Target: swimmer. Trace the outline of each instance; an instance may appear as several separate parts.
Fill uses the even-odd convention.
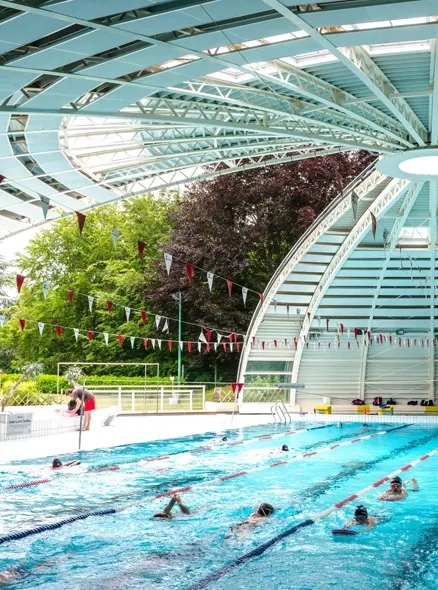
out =
[[[364,526],[366,525],[366,528],[361,532],[363,533],[367,532],[376,526],[378,517],[369,515],[366,507],[360,504],[355,510],[354,514],[354,518],[349,521],[342,529],[349,529],[353,526],[357,525]]]
[[[337,424],[337,428],[343,428],[343,426],[342,422],[338,422]]]
[[[289,450],[289,449],[288,445],[284,444],[283,444],[281,448],[281,451],[286,452],[290,451]]]
[[[66,559],[75,553],[72,551],[68,553],[59,557],[50,559],[40,563],[30,569],[25,569],[19,566],[10,568],[1,572],[0,573],[0,584],[14,582],[28,577],[34,573],[38,573],[34,570],[38,570],[55,564]]]
[[[271,504],[266,503],[262,503],[257,510],[250,515],[246,520],[234,525],[230,528],[230,532],[225,535],[225,539],[231,538],[231,534],[235,534],[239,536],[246,536],[249,532],[249,530],[255,526],[260,523],[261,519],[267,518],[273,514],[275,510]]]
[[[51,469],[53,470],[60,469],[64,467],[72,467],[80,464],[81,462],[77,460],[71,461],[67,463],[63,464],[59,458],[55,458],[52,463]]]
[[[166,506],[162,512],[157,513],[152,516],[155,518],[161,518],[170,519],[174,517],[171,512],[173,507],[177,503],[182,513],[187,515],[190,514],[190,510],[183,504],[178,494],[175,494],[171,499],[167,506]]]
[[[412,491],[419,491],[418,481],[414,478],[407,480],[404,485],[400,477],[396,476],[390,480],[390,488],[383,493],[379,498],[379,500],[386,501],[398,501],[403,499],[408,496],[408,491],[402,487],[410,483],[412,484]]]

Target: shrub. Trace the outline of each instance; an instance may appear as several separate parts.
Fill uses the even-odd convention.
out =
[[[46,396],[42,396],[38,393],[35,381],[25,381],[19,384],[7,405],[10,406],[25,406],[40,405],[43,403],[53,403],[54,400]],[[3,382],[1,397],[8,395],[9,391],[16,381],[17,380],[8,380]]]

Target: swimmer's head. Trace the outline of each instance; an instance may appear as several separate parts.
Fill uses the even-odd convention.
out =
[[[401,489],[403,484],[403,483],[400,477],[396,476],[395,477],[391,479],[390,483],[391,489]]]
[[[343,426],[342,422],[338,422],[337,425],[338,428],[342,428]]]
[[[288,445],[284,444],[283,444],[281,448],[281,450],[286,452],[290,450],[289,449]]]
[[[264,504],[261,504],[257,511],[257,514],[262,517],[271,516],[274,512],[274,507],[271,505],[267,503],[262,503]]]
[[[57,468],[62,467],[62,463],[59,458],[55,458],[52,463],[52,468]]]
[[[72,389],[67,389],[65,393],[66,396],[72,396],[70,395],[74,392],[73,391]]]
[[[224,437],[220,440],[223,442],[227,442],[228,441],[227,437]]]
[[[368,518],[368,514],[366,506],[360,505],[355,509],[354,516],[356,522],[360,523],[364,523],[366,522]]]

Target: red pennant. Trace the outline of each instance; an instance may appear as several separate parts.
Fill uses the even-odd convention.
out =
[[[232,383],[231,386],[233,394],[237,393],[236,392],[237,387],[237,383]]]
[[[72,303],[74,292],[72,289],[69,289],[67,292],[68,300],[70,304]]]
[[[17,276],[16,274],[16,284],[18,293],[22,292],[21,291],[22,286],[25,279],[26,278],[22,275],[18,274]]]
[[[398,342],[399,347],[403,346],[402,345],[402,339],[400,338],[399,337]]]
[[[19,322],[20,328],[23,333],[24,330],[26,321],[24,319],[20,319]]]
[[[93,337],[93,331],[88,331],[87,333],[87,337],[89,341],[91,341]]]
[[[225,352],[227,351],[227,344],[226,342],[222,342],[222,345]]]
[[[56,330],[58,338],[59,339],[60,339],[62,332],[62,326],[58,325],[56,325]]]
[[[117,338],[120,346],[124,345],[123,344],[123,337],[122,335],[118,335]]]
[[[277,340],[272,341],[274,342],[274,346],[277,347]]]
[[[331,347],[331,343],[329,341],[328,345],[328,349],[332,348]]]
[[[108,313],[111,313],[113,306],[113,305],[112,301],[108,300],[107,301],[107,305]]]
[[[146,324],[147,320],[147,315],[145,311],[143,310],[140,311],[141,319],[142,323],[145,324]]]
[[[76,212],[78,224],[79,233],[82,235],[83,230],[86,218],[86,217],[83,213],[79,212]]]
[[[232,343],[233,339],[233,333],[232,333],[228,335],[229,342]]]
[[[424,349],[424,341],[422,338],[422,346]]]
[[[192,342],[188,342],[187,345],[189,353],[192,351]]]
[[[357,341],[358,335],[358,328],[354,328],[354,336]]]
[[[228,289],[229,297],[231,297],[232,293],[232,289],[233,285],[232,281],[231,281],[227,279],[226,280],[226,281]]]
[[[380,333],[379,338],[380,344],[383,344],[383,335],[381,334]]]
[[[311,312],[307,312],[307,317],[309,322],[310,320],[311,314],[309,313]]]
[[[326,320],[326,328],[328,332],[329,330],[329,321],[331,320],[327,319]]]
[[[262,305],[264,301],[264,297],[262,293],[258,293],[260,302]]]
[[[209,353],[210,352],[211,346],[211,345],[208,341],[206,344],[206,349]]]
[[[390,345],[392,345],[393,341],[393,337],[391,335],[389,338]]]
[[[265,342],[263,340],[261,344],[262,344],[262,348],[264,351],[265,346]]]
[[[306,341],[306,349],[308,349],[309,345],[308,341],[307,343]]]
[[[237,352],[240,352],[240,342],[236,342],[236,348]]]
[[[211,340],[212,330],[208,330],[206,331],[207,337],[207,342],[210,342]]]
[[[342,323],[340,323],[340,329],[342,336],[344,333],[344,324]]]
[[[148,345],[148,338],[143,338],[144,346],[145,350],[147,349]]]
[[[351,345],[349,340],[348,342],[348,347],[349,351],[351,349]]]
[[[238,339],[238,335],[237,333],[233,333],[234,342],[236,343]]]
[[[371,333],[369,330],[367,333],[368,341],[371,342]]]
[[[285,339],[285,346],[288,346],[288,341],[289,340]]]
[[[169,351],[173,351],[172,350],[173,343],[172,340],[168,340],[168,343]]]
[[[186,271],[189,282],[191,282],[193,278],[194,271],[193,266],[192,264],[186,264]]]
[[[295,338],[294,341],[295,350],[296,352],[298,347],[298,343]]]
[[[288,303],[286,306],[287,315],[289,316],[290,306]]]
[[[0,175],[0,185],[6,177],[2,175]]]
[[[408,349],[410,346],[410,340],[408,337],[407,342]]]
[[[142,241],[138,241],[138,255],[141,262],[143,262],[143,257],[144,251],[146,244]]]
[[[416,348],[417,344],[417,339],[414,339],[414,345]]]
[[[252,339],[252,343],[254,346],[255,342],[255,338],[253,335]]]
[[[377,221],[375,215],[371,212],[370,212],[372,224],[372,231],[373,237],[375,240],[377,225]]]

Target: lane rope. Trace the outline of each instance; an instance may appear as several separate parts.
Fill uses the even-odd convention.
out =
[[[265,553],[268,549],[282,540],[298,532],[302,529],[312,525],[328,516],[333,512],[361,497],[373,490],[379,487],[397,475],[410,469],[421,462],[438,453],[438,449],[434,449],[428,453],[382,478],[352,495],[322,511],[297,524],[263,544],[242,556],[231,563],[213,572],[187,589],[188,590],[201,590],[207,587],[211,583],[220,579],[238,567],[246,563],[255,557],[258,557]]]
[[[201,447],[193,450],[177,452],[172,454],[145,459],[141,459],[136,462],[144,461],[147,463],[151,462],[167,460],[179,455],[190,454],[195,454],[217,450],[221,448],[234,446],[244,444],[248,444],[265,440],[280,438],[286,436],[299,434],[313,430],[334,426],[333,423],[328,425],[320,426],[303,429],[299,429],[295,431],[287,431],[282,433],[270,435],[265,435],[246,440],[229,442],[219,446],[211,447]],[[67,473],[58,473],[56,477],[31,481],[7,486],[0,488],[0,491],[8,491],[31,487],[48,483],[55,481],[61,476],[67,476]],[[124,465],[132,464],[128,463],[109,466],[102,466],[82,472],[81,474],[99,473],[109,471],[117,471]]]
[[[0,545],[9,541],[23,538],[57,528],[76,521],[94,516],[100,516],[106,514],[115,514],[134,507],[157,500],[158,499],[186,492],[201,487],[217,484],[249,474],[257,472],[302,460],[315,455],[330,451],[339,447],[374,438],[410,426],[410,424],[403,425],[384,431],[367,435],[325,447],[319,450],[302,454],[287,460],[278,461],[268,465],[262,466],[190,485],[174,489],[131,502],[119,507],[95,512],[87,513],[57,522],[50,525],[43,525],[36,528],[15,533],[11,533],[0,538]]]

